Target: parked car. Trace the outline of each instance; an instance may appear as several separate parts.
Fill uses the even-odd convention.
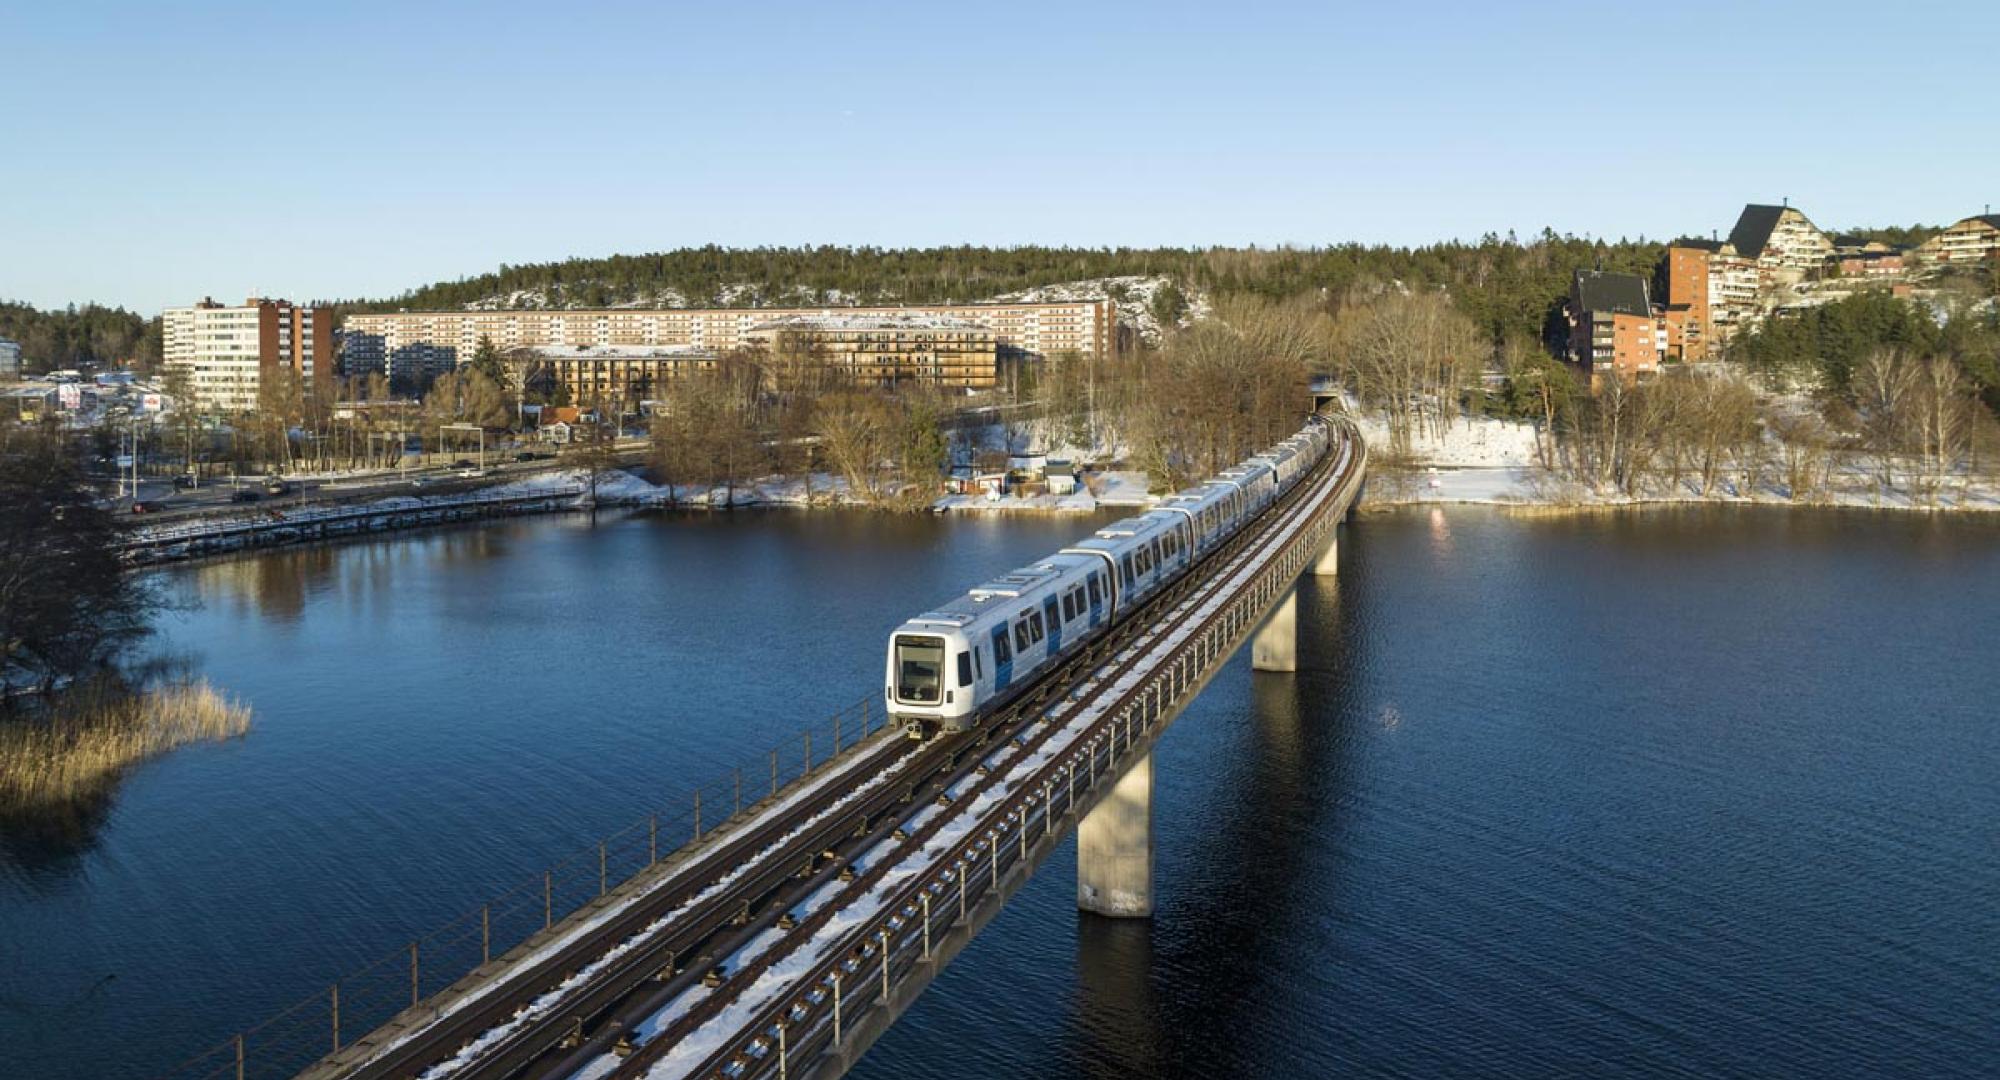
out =
[[[259,501],[261,497],[260,493],[253,489],[245,488],[232,491],[230,498],[232,502],[241,503],[253,503]]]
[[[452,462],[450,467],[454,469],[467,469],[475,467],[475,462],[469,459],[465,459],[461,458]]]
[[[181,474],[172,478],[172,486],[177,490],[189,490],[195,488],[196,478],[191,474]]]

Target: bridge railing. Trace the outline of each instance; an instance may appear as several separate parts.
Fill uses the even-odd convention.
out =
[[[171,1080],[244,1080],[293,1076],[327,1055],[346,1047],[463,979],[559,930],[565,920],[592,906],[738,818],[783,797],[891,729],[878,697],[870,694],[731,772],[697,786],[441,925],[410,935],[402,945],[327,981],[323,988],[160,1075]]]

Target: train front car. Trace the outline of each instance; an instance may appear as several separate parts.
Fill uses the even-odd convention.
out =
[[[885,696],[890,716],[915,738],[936,730],[958,731],[970,727],[977,709],[978,676],[967,631],[977,618],[969,613],[941,611],[924,614],[903,624],[890,635]]]

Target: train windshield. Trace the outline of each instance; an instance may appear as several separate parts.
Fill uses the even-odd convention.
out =
[[[898,635],[895,639],[897,682],[896,694],[900,701],[912,703],[938,703],[940,697],[945,655],[944,642],[939,638]]]

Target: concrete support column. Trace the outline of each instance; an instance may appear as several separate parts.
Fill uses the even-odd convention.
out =
[[[1152,812],[1153,766],[1149,752],[1118,779],[1112,791],[1083,818],[1078,827],[1078,908],[1111,917],[1136,918],[1150,917],[1153,906],[1153,843]]]
[[[1256,632],[1252,642],[1253,670],[1275,672],[1297,672],[1296,584],[1294,584]]]
[[[1330,531],[1326,546],[1313,562],[1310,569],[1311,573],[1317,576],[1338,576],[1338,528]]]

